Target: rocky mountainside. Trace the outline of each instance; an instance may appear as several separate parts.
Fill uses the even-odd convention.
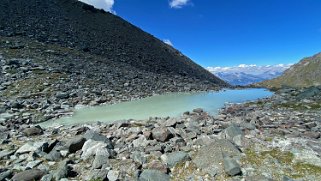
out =
[[[163,74],[184,76],[188,78],[196,78],[203,81],[208,81],[220,85],[226,85],[224,82],[217,78],[172,47],[167,45],[154,37],[120,18],[110,13],[96,9],[92,6],[83,3],[76,0],[32,0],[28,1],[22,0],[2,0],[0,6],[0,35],[5,36],[24,36],[46,43],[51,43],[66,47],[74,48],[97,55],[101,55],[107,59],[105,64],[108,64],[107,60],[126,63],[138,69],[158,74]]]
[[[321,85],[321,53],[319,53],[311,57],[308,57],[303,59],[298,63],[292,66],[291,67],[291,68],[284,72],[284,74],[274,79],[262,82],[256,85],[263,86],[270,88],[279,88],[283,86],[290,87],[294,87],[298,88],[303,87],[308,87],[317,86]]]
[[[0,122],[13,126],[24,123],[40,122],[71,113],[73,108],[77,105],[91,105],[108,104],[140,98],[169,92],[218,90],[229,85],[216,77],[170,46],[118,17],[112,14],[96,9],[91,6],[75,0],[33,0],[29,1],[19,0],[11,1],[5,0],[0,2]]]

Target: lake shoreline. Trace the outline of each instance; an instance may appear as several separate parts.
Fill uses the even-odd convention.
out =
[[[138,100],[134,100],[111,105],[89,106],[83,106],[75,105],[80,109],[74,109],[72,115],[47,121],[39,124],[46,127],[51,124],[56,125],[70,125],[85,124],[91,122],[112,122],[129,119],[143,120],[152,117],[178,117],[187,111],[191,111],[197,108],[202,108],[211,115],[217,114],[219,109],[223,108],[226,103],[241,103],[249,101],[255,101],[256,99],[269,97],[273,94],[265,89],[224,89],[220,91],[208,91],[172,93],[168,93],[160,95],[156,95]]]
[[[305,97],[305,103],[300,107],[291,108],[284,105],[290,105],[303,95],[307,95],[305,90],[281,90],[270,98],[239,104],[231,104],[223,108],[217,116],[212,116],[200,109],[196,109],[190,112],[185,112],[182,116],[175,118],[151,118],[147,120],[129,120],[112,123],[96,123],[84,125],[45,128],[22,125],[19,129],[9,130],[8,135],[1,147],[1,154],[5,154],[1,163],[6,164],[6,173],[14,175],[18,169],[24,174],[28,174],[37,172],[46,178],[58,180],[62,178],[81,180],[111,180],[115,178],[122,180],[147,180],[155,177],[165,180],[186,180],[190,178],[199,179],[247,179],[245,180],[296,178],[300,177],[304,180],[320,180],[321,162],[318,151],[321,147],[319,142],[321,126],[319,120],[319,109],[312,107],[321,97]],[[39,155],[36,157],[29,157],[32,155]],[[15,163],[20,159],[22,159],[19,163]],[[304,107],[310,105],[309,109]]]

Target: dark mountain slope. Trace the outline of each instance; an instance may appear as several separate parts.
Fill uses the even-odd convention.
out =
[[[271,80],[262,82],[262,83],[257,84],[260,86],[264,86],[270,88],[279,88],[283,86],[293,87],[297,88],[308,87],[317,86],[321,85],[321,53],[319,53],[311,57],[308,57],[303,59],[298,63],[292,66],[287,70],[281,76]]]
[[[0,7],[0,35],[5,36],[26,36],[42,42],[53,43],[68,47],[76,48],[88,52],[101,55],[110,60],[118,62],[125,62],[139,69],[155,73],[173,75],[179,75],[199,79],[224,86],[227,84],[210,73],[173,48],[165,44],[151,35],[146,33],[115,15],[96,9],[90,6],[75,0],[1,0]]]

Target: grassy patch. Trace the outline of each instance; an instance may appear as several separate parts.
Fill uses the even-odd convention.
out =
[[[295,163],[293,166],[293,167],[299,175],[321,175],[321,167],[307,163],[298,162],[300,163]]]
[[[265,151],[259,154],[263,157],[267,157],[265,156],[269,155],[276,159],[281,163],[285,164],[289,164],[292,163],[293,159],[294,159],[294,155],[290,152],[284,152],[277,149],[272,149],[274,150],[266,151]]]
[[[293,102],[282,103],[278,104],[274,104],[273,107],[274,108],[288,109],[300,111],[305,110],[320,110],[321,108],[321,101],[319,100],[320,101],[309,103],[300,103],[299,101]]]
[[[24,96],[28,94],[31,96],[38,96],[40,95],[36,93],[40,93],[45,95],[49,95],[53,92],[52,91],[50,86],[46,86],[45,83],[51,84],[54,83],[58,82],[60,79],[65,78],[65,74],[53,73],[43,73],[45,72],[40,73],[40,69],[39,71],[35,77],[25,79],[16,81],[11,85],[4,91],[3,91],[2,95],[8,97],[8,98],[16,96]]]
[[[264,151],[260,153],[256,153],[255,151],[251,149],[246,149],[248,150],[245,150],[246,157],[242,160],[245,162],[252,163],[250,164],[260,165],[264,164],[264,159],[268,158],[268,156],[270,156],[279,161],[280,163],[285,164],[291,164],[294,158],[294,156],[291,152],[283,151],[277,149],[273,149],[268,151]]]
[[[255,167],[261,167],[268,168],[268,170],[274,170],[273,175],[274,178],[279,178],[281,179],[284,175],[288,176],[292,178],[302,178],[308,175],[320,176],[321,174],[321,167],[307,163],[298,162],[294,162],[294,155],[290,152],[286,151],[282,151],[278,149],[274,149],[258,153],[256,152],[252,149],[248,149],[244,152],[246,156],[242,158],[242,163],[245,164],[250,164],[254,166]],[[272,158],[271,157],[277,160],[280,164],[280,165],[276,164],[272,162],[268,163],[268,160]]]

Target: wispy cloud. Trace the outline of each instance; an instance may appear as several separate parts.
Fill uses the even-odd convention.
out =
[[[173,43],[168,39],[164,39],[163,42],[171,46],[173,46]]]
[[[191,0],[171,0],[169,1],[169,5],[171,8],[175,8],[178,9],[183,7],[184,6],[189,5],[187,4],[191,3]]]
[[[116,14],[116,12],[112,9],[115,2],[113,1],[115,0],[79,0],[81,1],[88,4],[92,5],[96,8],[100,9],[104,9],[106,11]]]

